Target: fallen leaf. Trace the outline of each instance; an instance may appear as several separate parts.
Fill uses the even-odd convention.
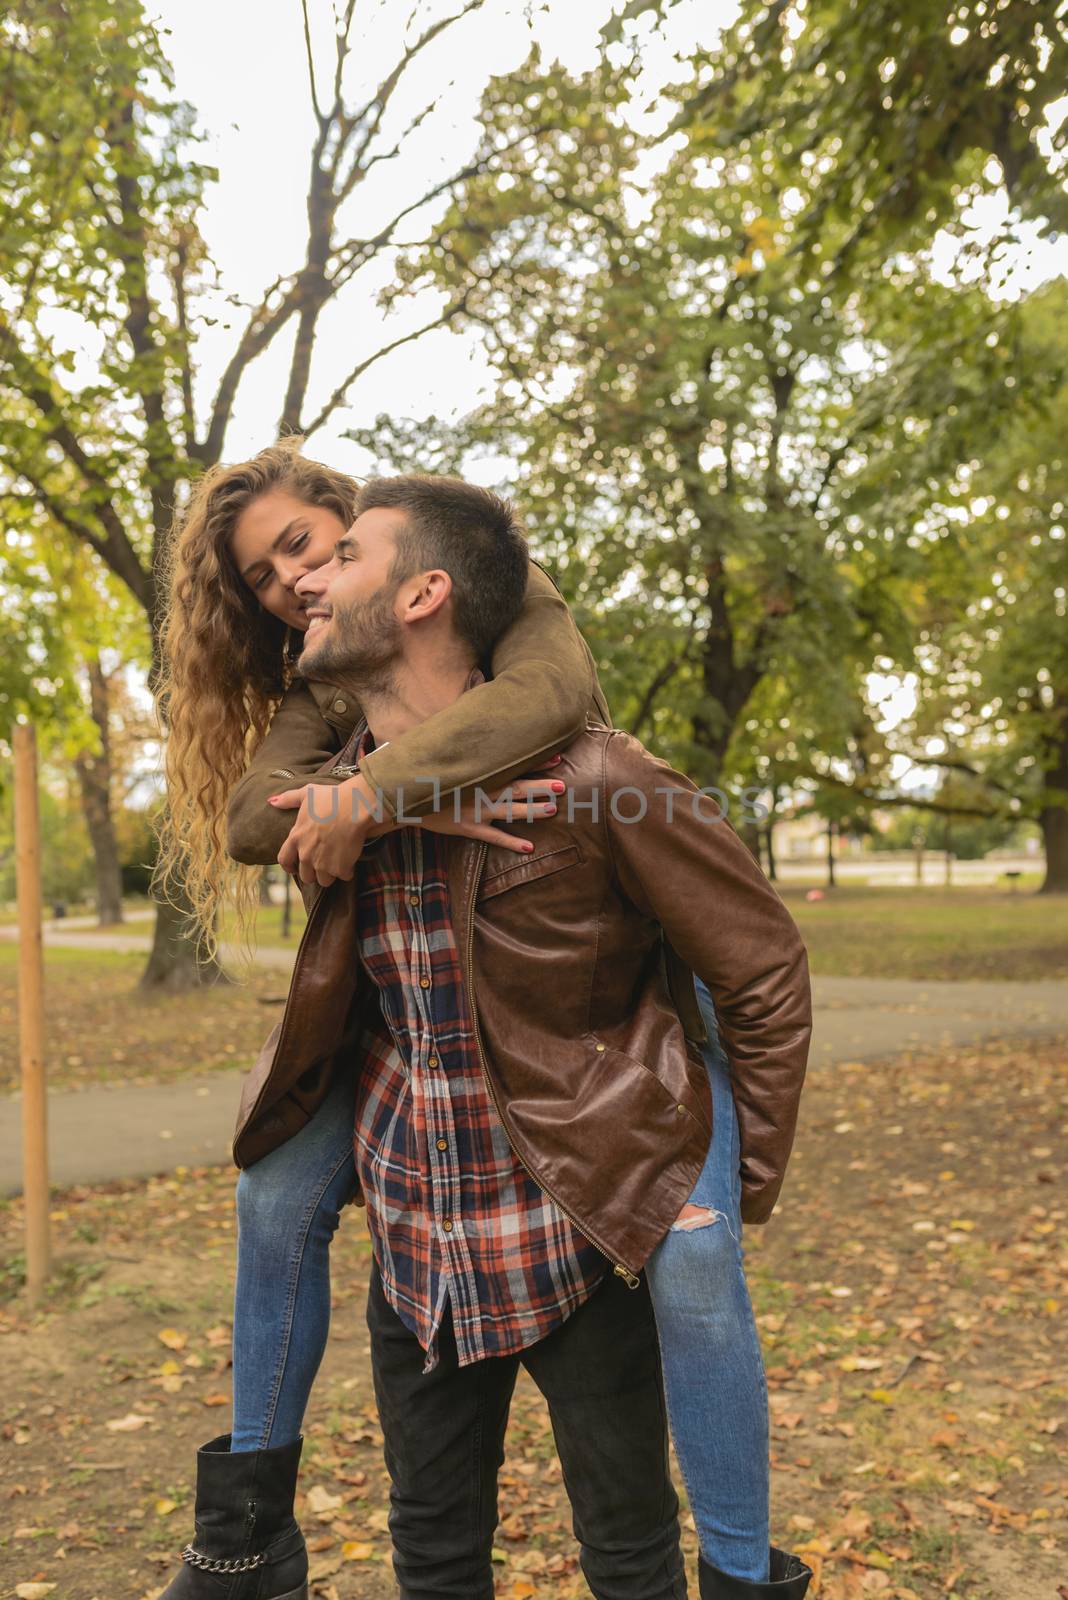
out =
[[[321,1485],[316,1485],[308,1490],[306,1497],[306,1507],[313,1515],[321,1515],[336,1511],[342,1508],[344,1501],[342,1496],[333,1494]]]
[[[364,1561],[372,1559],[375,1553],[373,1544],[362,1541],[344,1541],[341,1546],[341,1555],[345,1561]]]
[[[164,1518],[174,1512],[177,1508],[177,1503],[174,1499],[160,1498],[155,1501],[154,1508],[156,1515]]]
[[[20,1583],[16,1588],[15,1593],[19,1600],[42,1600],[56,1589],[57,1585],[51,1582],[32,1581]]]
[[[107,1430],[118,1433],[123,1433],[136,1431],[149,1423],[152,1418],[131,1411],[121,1418],[106,1422]]]
[[[187,1334],[172,1328],[165,1328],[158,1333],[159,1340],[168,1348],[179,1352],[184,1349],[188,1341]]]

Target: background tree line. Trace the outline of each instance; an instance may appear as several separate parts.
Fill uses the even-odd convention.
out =
[[[120,660],[152,673],[172,518],[197,472],[225,457],[234,407],[268,351],[285,348],[276,402],[277,429],[315,436],[389,353],[442,325],[477,332],[493,368],[492,392],[460,425],[392,416],[351,434],[385,467],[461,467],[490,456],[526,511],[535,548],[559,576],[602,663],[617,718],[705,781],[753,781],[838,819],[918,804],[934,815],[1036,821],[1047,849],[1047,889],[1068,889],[1068,646],[1065,641],[1065,288],[1059,280],[1022,295],[1010,281],[1024,241],[1062,228],[1066,27],[1053,0],[847,5],[844,0],[747,0],[721,40],[682,51],[667,83],[647,43],[680,15],[677,2],[606,4],[598,62],[580,75],[536,54],[485,90],[477,145],[458,167],[402,193],[388,216],[362,201],[367,177],[432,130],[437,102],[398,116],[407,76],[424,55],[446,62],[488,1],[418,7],[377,82],[359,84],[361,18],[352,0],[335,11],[328,71],[312,38],[322,18],[309,0],[303,12],[313,133],[307,156],[306,232],[287,272],[227,314],[231,351],[209,393],[198,354],[219,293],[200,223],[208,184],[194,113],[177,98],[162,39],[137,0],[17,0],[0,25],[0,490],[6,533],[0,576],[5,635],[0,691],[6,721],[24,708],[53,727],[79,784],[98,860],[107,858],[110,736],[104,683]],[[175,908],[161,908],[148,982],[178,984],[203,979]],[[324,396],[315,380],[326,313],[341,303],[352,327],[352,366]],[[871,689],[874,674],[913,675],[916,710],[888,731]],[[917,765],[944,775],[919,795],[900,782]],[[999,226],[976,229],[976,208],[1001,197]]]

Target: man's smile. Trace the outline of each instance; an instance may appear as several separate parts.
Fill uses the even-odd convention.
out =
[[[330,621],[332,614],[331,610],[313,606],[306,609],[305,614],[307,621],[306,633],[310,635],[317,627]]]

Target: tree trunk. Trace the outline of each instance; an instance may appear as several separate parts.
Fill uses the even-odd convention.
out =
[[[1053,893],[1068,893],[1068,805],[1047,805],[1040,811],[1039,820],[1044,844],[1046,863],[1046,874],[1039,892],[1044,894]]]
[[[138,987],[155,991],[178,992],[197,987],[229,981],[216,958],[211,957],[196,939],[188,936],[188,914],[171,903],[159,901],[157,911],[152,948]]]
[[[763,828],[763,835],[766,857],[766,868],[769,881],[777,882],[777,862],[774,847],[774,830],[776,822],[777,796],[777,789],[772,787],[768,815]]]
[[[827,847],[827,886],[830,890],[836,887],[835,862],[834,850],[835,824],[829,820],[826,831]]]
[[[258,903],[260,907],[270,907],[272,903],[270,873],[270,868],[266,867],[261,871],[258,881]]]
[[[1055,747],[1053,767],[1045,773],[1047,801],[1038,814],[1045,849],[1046,863],[1046,875],[1039,893],[1068,893],[1068,707],[1061,706],[1060,737]]]
[[[96,756],[83,752],[74,758],[74,765],[80,787],[82,807],[94,857],[98,922],[101,926],[121,923],[123,919],[121,870],[111,807],[111,773],[108,681],[98,659],[88,663],[91,716],[99,732],[100,750]]]

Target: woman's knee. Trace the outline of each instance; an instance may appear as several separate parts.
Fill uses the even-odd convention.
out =
[[[236,1192],[236,1208],[239,1236],[246,1242],[254,1237],[265,1243],[279,1239],[287,1212],[293,1217],[293,1193],[288,1194],[288,1207],[285,1186],[277,1181],[275,1175],[261,1162],[240,1172]]]
[[[650,1283],[658,1306],[666,1302],[688,1315],[702,1312],[710,1306],[728,1303],[736,1279],[744,1279],[740,1246],[732,1220],[725,1212],[710,1206],[688,1203],[682,1210],[650,1265]]]

